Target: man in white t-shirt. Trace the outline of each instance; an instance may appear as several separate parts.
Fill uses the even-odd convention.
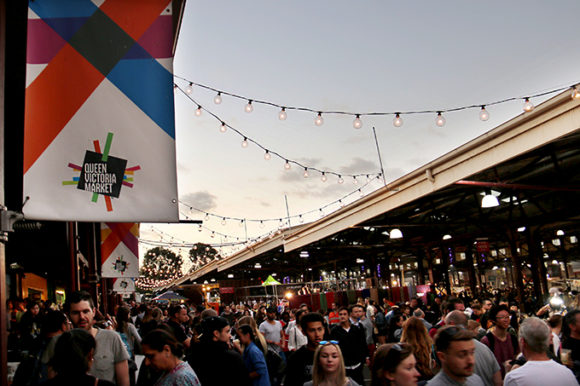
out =
[[[281,323],[276,319],[276,307],[271,306],[267,310],[267,320],[261,323],[259,327],[259,331],[263,334],[269,347],[273,348],[276,352],[281,353],[282,351],[281,346],[283,339],[283,329]]]
[[[549,345],[551,332],[549,326],[543,321],[535,317],[531,317],[524,320],[519,329],[519,344],[522,352],[527,361],[524,365],[507,373],[504,382],[504,386],[517,386],[521,385],[532,386],[536,385],[541,386],[556,384],[560,386],[574,386],[579,384],[571,370],[548,358],[547,353]]]

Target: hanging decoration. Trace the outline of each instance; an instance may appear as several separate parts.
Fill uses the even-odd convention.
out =
[[[402,116],[406,116],[422,114],[431,114],[435,116],[437,125],[441,127],[445,124],[445,120],[438,119],[445,113],[449,113],[473,109],[479,109],[479,119],[486,122],[490,116],[486,109],[492,106],[498,105],[514,101],[522,101],[523,105],[522,108],[524,112],[529,112],[533,110],[534,106],[530,99],[537,98],[570,89],[572,99],[580,99],[580,85],[577,81],[574,84],[561,87],[555,87],[544,92],[532,93],[526,96],[511,97],[495,101],[434,110],[432,109],[410,110],[406,111],[402,110],[369,112],[364,113],[334,110],[323,110],[306,107],[300,107],[284,105],[268,101],[248,97],[218,89],[195,82],[174,74],[174,78],[186,82],[186,95],[191,94],[194,86],[217,93],[214,99],[219,97],[219,104],[222,100],[222,96],[226,96],[244,101],[251,105],[259,104],[272,107],[279,110],[278,117],[281,121],[287,119],[288,111],[299,111],[313,114],[313,121],[316,126],[324,125],[324,115],[344,115],[353,117],[353,128],[358,129],[363,128],[363,122],[362,118],[373,116],[393,116],[393,127],[400,127],[404,124]]]

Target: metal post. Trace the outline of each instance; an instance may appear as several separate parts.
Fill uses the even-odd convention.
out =
[[[4,180],[5,176],[4,169],[5,141],[4,130],[5,114],[4,116],[5,102],[5,69],[6,47],[6,0],[0,0],[0,154],[0,206],[3,206],[5,201],[4,192]],[[5,386],[8,384],[7,375],[7,364],[8,360],[7,353],[7,344],[8,334],[7,329],[6,286],[6,262],[5,247],[4,243],[0,241],[0,335],[0,385]]]
[[[383,164],[379,147],[378,141],[377,139],[375,127],[373,125],[373,133],[376,146],[380,164],[382,178],[385,187],[387,185],[384,171]]]

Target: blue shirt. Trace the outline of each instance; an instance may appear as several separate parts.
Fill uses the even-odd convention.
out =
[[[243,356],[244,363],[249,373],[256,371],[260,376],[257,378],[252,379],[253,385],[256,386],[270,386],[270,381],[267,367],[264,355],[262,351],[256,346],[254,342],[250,342],[250,344],[244,349]]]

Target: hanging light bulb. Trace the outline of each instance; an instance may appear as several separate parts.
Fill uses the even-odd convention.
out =
[[[304,221],[304,219],[302,215],[299,215],[299,223],[301,223],[301,225]]]
[[[226,122],[221,122],[220,131],[221,133],[225,133],[227,131],[227,127],[225,123]]]
[[[340,174],[338,177],[337,183],[338,181],[338,184],[343,184],[344,180],[341,176]]]
[[[244,219],[241,219],[240,223],[239,224],[239,225],[241,228],[244,224]]]
[[[443,127],[445,125],[446,121],[444,117],[443,117],[441,112],[438,112],[437,114],[436,121],[436,125],[439,127]]]
[[[353,176],[353,184],[356,184],[354,185],[358,184],[358,181],[356,176]]]
[[[487,121],[489,118],[489,114],[487,110],[486,111],[485,106],[482,105],[480,110],[479,115],[480,120],[485,121]]]
[[[209,217],[209,213],[206,213],[204,218],[204,222],[205,220],[206,222],[209,221],[210,215]]]
[[[321,176],[321,180],[322,182],[326,182],[327,180],[327,175],[326,177],[325,172],[322,172]]]
[[[400,113],[396,113],[394,118],[393,121],[393,125],[396,127],[401,127],[403,124],[403,120],[400,116]]]
[[[322,208],[321,209],[320,207],[319,212],[321,218],[324,217],[325,214]]]
[[[580,99],[580,90],[576,85],[572,90],[571,94],[571,98],[574,99]]]
[[[398,239],[403,238],[403,235],[400,229],[396,228],[395,228],[391,230],[389,234],[390,239]]]
[[[221,225],[225,226],[227,222],[225,217],[223,217],[221,223]]]
[[[323,125],[324,121],[324,119],[322,117],[321,112],[319,112],[315,120],[315,124],[316,126],[320,126]]]
[[[243,148],[247,148],[248,146],[248,141],[246,137],[245,136],[241,144],[242,149]]]
[[[363,124],[360,118],[360,114],[356,114],[356,117],[354,121],[353,122],[353,127],[356,129],[360,129],[363,125]]]
[[[358,189],[358,191],[361,198],[362,196],[363,198],[364,194],[361,189]]]
[[[291,168],[291,166],[288,160],[286,160],[284,166],[284,167],[286,170],[290,170]]]
[[[198,117],[202,115],[202,109],[200,105],[198,105],[196,110],[194,114]]]
[[[209,236],[212,238],[216,237],[215,236],[215,231],[212,231],[211,235]]]
[[[191,81],[188,86],[187,86],[185,91],[186,93],[186,94],[190,95],[192,92],[192,87],[193,85]]]
[[[303,176],[304,178],[308,178],[309,177],[308,168],[305,167],[304,170]]]
[[[248,100],[248,104],[245,107],[245,112],[250,113],[254,110],[253,109],[252,100]]]
[[[494,195],[493,195],[491,191],[486,191],[485,195],[482,200],[481,203],[481,207],[483,208],[487,208],[496,207],[500,205],[498,198]]]
[[[278,115],[280,121],[281,120],[286,120],[287,116],[287,114],[284,106],[283,108],[282,106],[281,110]]]
[[[218,92],[216,96],[214,98],[214,103],[217,104],[221,104],[222,102],[221,92]]]
[[[262,221],[264,220],[260,220],[259,227],[261,229],[263,229],[265,226],[264,222]]]
[[[271,155],[268,150],[265,150],[264,158],[265,160],[269,160],[271,159]]]
[[[524,112],[531,112],[534,108],[535,107],[531,101],[530,102],[529,98],[525,98],[524,104],[523,107]]]

